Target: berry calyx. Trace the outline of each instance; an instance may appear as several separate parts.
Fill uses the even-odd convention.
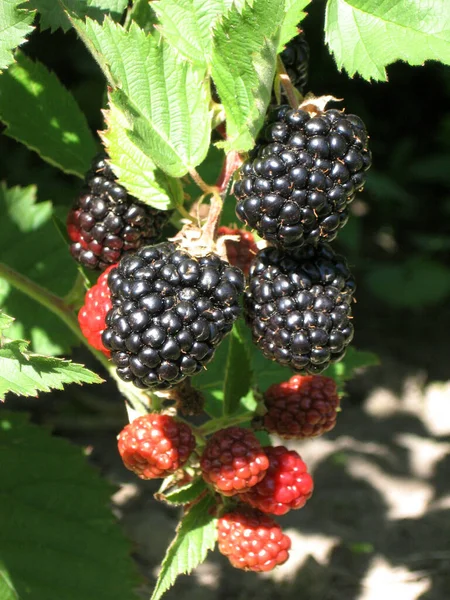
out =
[[[117,265],[110,265],[99,277],[96,283],[86,292],[84,304],[81,308],[78,314],[78,319],[81,331],[92,347],[103,352],[109,358],[110,352],[104,345],[101,336],[106,327],[106,316],[108,312],[112,307],[110,291],[108,285],[108,273]]]
[[[260,443],[256,437],[250,430],[234,426],[220,430],[213,434],[207,443],[203,452],[200,463],[203,477],[207,483],[211,484],[216,491],[226,496],[232,496],[247,491],[263,479],[269,466],[269,461]]]
[[[307,468],[297,451],[289,450],[283,446],[271,447],[263,447],[269,461],[269,468],[263,480],[252,488],[246,493],[240,495],[240,499],[263,512],[278,515],[282,515],[293,509],[302,508],[313,493],[313,481],[311,475],[307,472]]]
[[[289,551],[291,547],[291,539],[283,533],[280,526],[271,518],[259,511],[246,506],[240,506],[218,518],[218,547],[220,552],[228,558],[230,562],[235,568],[259,572],[267,572],[286,562],[289,557]]]
[[[137,418],[126,426],[118,436],[118,449],[125,466],[142,479],[148,479],[163,478],[173,473],[185,464],[196,445],[195,437],[187,424],[177,421],[172,416],[157,414],[148,414]]]
[[[270,386],[264,394],[264,404],[267,410],[261,419],[263,428],[271,433],[275,433],[282,437],[302,439],[318,436],[333,429],[336,423],[337,413],[340,402],[335,381],[327,377],[316,375],[307,376],[295,375],[287,381]]]
[[[71,240],[70,251],[75,259],[86,268],[103,270],[108,266],[118,261],[124,253],[134,250],[145,244],[152,243],[160,237],[162,228],[169,219],[171,212],[158,210],[140,202],[128,194],[125,188],[117,183],[117,179],[107,162],[107,154],[101,154],[93,160],[90,171],[86,175],[83,190],[67,217],[67,231]]]
[[[169,389],[187,377],[199,373],[213,357],[217,346],[231,330],[234,322],[241,313],[239,300],[244,288],[244,278],[242,272],[212,253],[197,258],[173,243],[167,242],[158,245],[143,247],[134,254],[123,257],[116,268],[109,275],[108,282],[111,290],[112,308],[106,319],[107,327],[102,336],[105,347],[111,350],[111,359],[117,367],[117,374],[121,379],[132,382],[139,388]]]
[[[218,228],[217,233],[218,237],[223,236],[238,236],[240,240],[226,240],[225,243],[226,251],[229,262],[243,271],[244,275],[248,275],[251,263],[258,251],[253,234],[245,230],[239,229],[235,229],[224,226]]]

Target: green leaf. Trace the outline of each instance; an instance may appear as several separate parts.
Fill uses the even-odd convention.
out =
[[[34,29],[32,25],[34,17],[34,12],[17,7],[24,4],[24,0],[1,0],[0,5],[0,72],[11,64],[14,60],[13,53],[14,49],[26,42],[26,37]]]
[[[134,0],[131,11],[131,19],[142,29],[148,32],[152,30],[154,25],[158,22],[155,14],[151,7],[149,0]]]
[[[70,92],[64,87],[53,73],[47,70],[42,63],[32,61],[23,54],[18,54],[16,63],[0,76],[0,118],[7,126],[4,133],[23,143],[36,152],[46,161],[68,173],[84,177],[97,150],[95,142],[84,116]]]
[[[24,415],[2,411],[0,418],[0,459],[2,466],[2,487],[0,495],[0,526],[2,534],[0,573],[0,598],[7,600],[31,599],[36,600],[49,600],[55,598],[70,600],[92,599],[99,600],[138,600],[133,591],[139,583],[136,567],[130,556],[131,545],[123,536],[109,509],[110,497],[114,490],[87,462],[81,449],[60,438],[53,437],[44,428],[29,424]]]
[[[70,291],[77,276],[77,266],[71,257],[68,249],[52,221],[52,205],[49,201],[36,204],[36,188],[32,186],[25,188],[16,187],[8,189],[4,184],[0,184],[0,256],[2,262],[62,298]],[[8,282],[0,277],[0,305],[7,312],[13,315],[16,319],[8,334],[12,338],[31,340],[33,351],[40,354],[61,354],[67,352],[72,344],[77,343],[77,338],[48,310],[18,291],[12,288]]]
[[[183,57],[204,67],[208,64],[212,50],[213,30],[219,20],[228,12],[232,5],[231,0],[184,0],[161,0],[153,6],[159,20],[161,33],[168,41]]]
[[[307,14],[303,10],[312,0],[286,0],[286,12],[281,30],[278,51],[281,52],[289,41],[298,34],[298,26]]]
[[[167,493],[158,494],[158,499],[162,499],[167,502],[173,505],[184,505],[194,501],[199,497],[201,493],[205,491],[206,485],[204,479],[200,477],[191,482],[187,485]]]
[[[215,504],[215,499],[208,494],[191,508],[180,523],[176,535],[165,556],[151,600],[159,600],[162,596],[174,583],[179,574],[188,574],[197,566],[204,561],[209,550],[214,548],[216,540],[216,521],[209,511]]]
[[[125,114],[120,111],[110,98],[109,110],[104,111],[105,121],[108,129],[100,134],[111,159],[111,165],[121,184],[125,186],[131,194],[146,204],[162,210],[166,210],[183,203],[183,189],[180,181],[167,175],[155,166],[153,161],[136,146],[127,134],[132,126]]]
[[[31,6],[39,11],[40,17],[40,27],[42,31],[50,28],[52,32],[61,27],[65,31],[71,28],[71,24],[64,10],[64,6],[80,18],[89,17],[101,20],[103,14],[109,14],[113,19],[118,20],[123,13],[129,0],[63,0],[63,3],[56,0],[29,0]]]
[[[64,389],[64,384],[75,383],[100,383],[104,381],[94,373],[88,370],[82,365],[61,359],[34,354],[27,351],[28,342],[21,340],[13,340],[3,339],[0,348],[0,401],[5,400],[5,395],[9,392],[22,396],[37,396],[39,392],[48,392],[54,389]]]
[[[15,319],[11,317],[6,314],[0,310],[0,340],[2,339],[1,336],[1,332],[6,329],[7,329],[13,324],[14,320]]]
[[[223,414],[228,415],[232,414],[238,409],[240,399],[245,397],[249,391],[252,381],[252,375],[251,354],[248,347],[244,329],[246,327],[241,321],[236,322],[230,335],[228,352],[223,385]]]
[[[366,79],[387,80],[386,66],[398,60],[403,60],[412,65],[421,65],[427,60],[437,60],[450,65],[450,13],[448,0],[401,0],[328,0],[325,27],[327,42],[339,68],[344,68],[351,77],[357,72]]]
[[[440,263],[420,257],[411,257],[402,264],[373,266],[366,274],[366,281],[374,295],[384,301],[398,308],[417,308],[434,304],[443,300],[450,295],[450,269]]]
[[[275,70],[277,49],[279,45],[280,27],[284,17],[284,0],[255,0],[252,8],[246,6],[240,15],[237,8],[232,9],[226,18],[219,24],[214,33],[214,43],[212,65],[212,76],[226,113],[227,131],[227,140],[220,144],[227,150],[245,151],[252,148],[257,134],[262,126],[271,94]]]
[[[342,393],[344,389],[344,382],[353,378],[358,370],[369,367],[379,365],[379,359],[377,355],[371,352],[358,350],[351,345],[347,350],[343,359],[337,363],[331,364],[321,375],[333,378],[337,382],[338,391]]]
[[[205,70],[180,60],[175,50],[165,41],[147,34],[133,23],[128,31],[106,18],[101,26],[88,18],[86,22],[74,21],[83,38],[116,89],[111,94],[112,101],[128,118],[134,127],[127,132],[130,139],[164,171],[172,177],[180,177],[203,161],[209,149],[211,116],[209,109],[209,88]]]

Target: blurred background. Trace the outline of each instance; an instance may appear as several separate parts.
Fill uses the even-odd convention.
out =
[[[217,552],[189,578],[181,578],[166,599],[237,599],[378,600],[386,593],[400,600],[445,600],[450,584],[450,378],[449,373],[450,285],[450,68],[431,62],[420,68],[398,63],[388,67],[389,83],[371,83],[339,73],[323,41],[324,1],[315,0],[303,25],[311,49],[309,89],[316,95],[329,94],[344,99],[340,106],[363,117],[370,135],[374,161],[365,190],[352,204],[352,217],[335,244],[346,255],[358,282],[357,302],[354,307],[355,347],[377,353],[381,365],[367,369],[349,383],[336,429],[323,438],[293,445],[310,465],[315,479],[315,493],[305,509],[280,519],[293,539],[292,560],[269,576],[238,573]],[[114,510],[134,543],[135,557],[145,577],[141,597],[148,597],[157,569],[179,518],[175,510],[155,502],[152,496],[158,486],[139,481],[122,467],[116,451],[115,437],[125,422],[122,404],[112,383],[97,389],[69,387],[66,392],[42,395],[39,402],[13,398],[8,404],[32,410],[35,421],[49,423],[59,433],[87,447],[92,461],[119,487],[113,499]],[[23,52],[44,62],[74,94],[94,131],[103,128],[101,109],[105,106],[105,83],[96,64],[73,33],[47,32],[34,33]],[[63,217],[80,189],[80,181],[54,169],[14,140],[0,134],[0,178],[10,186],[37,184],[39,200],[52,200]],[[98,370],[90,355],[76,347],[72,358]]]

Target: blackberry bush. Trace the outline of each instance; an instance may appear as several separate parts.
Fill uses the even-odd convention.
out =
[[[214,351],[225,335],[231,331],[234,322],[241,313],[239,299],[245,285],[242,272],[211,253],[204,256],[196,257],[181,249],[175,244],[166,242],[158,245],[143,247],[134,254],[121,259],[117,268],[111,271],[108,280],[111,293],[112,307],[106,318],[107,327],[102,336],[105,347],[110,350],[113,363],[117,366],[117,375],[125,381],[130,381],[140,388],[166,389],[201,371],[214,355]]]
[[[237,199],[236,213],[239,219],[253,229],[263,238],[282,247],[291,247],[334,240],[338,232],[348,221],[348,206],[365,184],[365,173],[371,164],[371,153],[368,148],[368,138],[364,122],[357,116],[334,109],[321,111],[316,104],[305,101],[301,108],[293,109],[286,105],[278,107],[273,111],[255,149],[239,171],[239,179],[234,186],[234,193]]]
[[[70,251],[73,257],[86,268],[104,270],[107,266],[117,262],[126,252],[133,251],[144,245],[156,241],[161,235],[161,230],[170,217],[170,212],[155,209],[140,202],[128,194],[125,188],[116,182],[116,178],[106,161],[106,154],[100,154],[94,159],[90,170],[87,174],[81,194],[68,214],[67,223],[67,230],[71,240]]]
[[[85,439],[85,426],[96,449],[96,433],[117,435],[117,452],[141,492],[178,509],[181,521],[164,559],[150,600],[159,600],[180,573],[190,573],[216,545],[236,568],[267,572],[288,560],[291,542],[269,514],[280,515],[313,502],[311,476],[297,451],[271,445],[266,432],[304,439],[303,444],[334,426],[343,384],[359,366],[376,363],[372,354],[346,350],[353,334],[351,307],[355,284],[345,260],[329,247],[347,220],[350,202],[363,187],[371,159],[366,128],[351,106],[369,107],[365,96],[345,99],[350,113],[325,107],[332,96],[298,98],[306,85],[308,49],[296,26],[307,3],[276,0],[183,2],[182,12],[174,0],[155,2],[97,0],[95,11],[84,2],[27,2],[8,0],[0,11],[0,202],[2,206],[0,280],[2,306],[12,317],[0,312],[0,398],[11,407],[15,394],[27,397],[13,410],[0,413],[3,496],[13,499],[14,517],[2,520],[0,597],[9,597],[12,589],[40,599],[43,572],[54,597],[65,598],[73,580],[73,556],[77,556],[75,600],[128,598],[141,583],[127,543],[115,529],[108,507],[112,491],[102,474],[92,470],[81,451],[60,438],[68,430],[72,439]],[[384,77],[386,66],[415,46],[414,62],[436,59],[436,31],[442,31],[442,15],[423,2],[396,12],[402,43],[392,43],[394,33],[370,26],[356,30],[346,3],[334,2],[326,20],[326,40],[342,71],[376,80]],[[378,148],[386,149],[399,137],[388,116],[405,108],[405,121],[414,129],[419,94],[402,92],[402,101],[378,102],[379,135]],[[46,403],[36,408],[36,395],[71,384],[104,384],[98,393],[69,394],[49,416]],[[379,162],[391,165],[389,173],[378,173],[387,196],[405,183],[399,151]],[[368,236],[353,236],[352,259],[376,237],[376,214]],[[58,357],[72,349],[84,362],[97,361],[101,377],[81,364]],[[57,425],[58,439],[20,413],[38,410],[40,423]],[[377,0],[365,0],[365,19],[379,21]],[[48,56],[48,30],[61,30],[52,39],[52,72],[40,61]],[[158,242],[169,215],[175,236]],[[287,103],[266,115],[273,94]],[[235,229],[235,207],[239,218],[256,232]],[[71,256],[59,218],[66,213]],[[419,171],[430,172],[442,163],[431,158]],[[77,194],[76,176],[85,184],[73,208],[71,199]],[[418,282],[428,272],[429,258],[418,268]],[[19,52],[36,23],[32,46]],[[15,563],[19,537],[27,551]],[[382,287],[372,273],[365,273],[375,290]],[[97,280],[81,266],[103,271]],[[336,79],[320,72],[321,85]],[[228,196],[233,180],[237,203]],[[223,240],[229,234],[241,236],[239,241]],[[93,159],[101,141],[104,154]],[[31,342],[15,338],[21,330]],[[326,379],[316,375],[328,367]],[[434,117],[428,109],[426,127]],[[120,392],[124,406],[115,405]]]
[[[332,362],[340,360],[353,337],[353,326],[351,320],[351,304],[355,287],[355,283],[344,258],[335,254],[329,245],[322,243],[316,247],[308,246],[285,252],[273,247],[266,248],[258,253],[250,269],[249,282],[244,299],[245,315],[252,332],[253,340],[267,358],[288,366],[297,372],[314,374],[323,371]]]

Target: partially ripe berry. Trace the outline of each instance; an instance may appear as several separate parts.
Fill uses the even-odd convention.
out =
[[[82,192],[76,200],[67,217],[67,231],[71,240],[70,251],[75,260],[85,267],[92,269],[104,270],[108,265],[115,263],[125,254],[157,240],[161,235],[162,229],[170,217],[171,212],[158,210],[142,203],[127,193],[126,189],[118,183],[115,175],[107,162],[107,155],[103,153],[94,158],[90,170],[86,175]]]
[[[218,237],[223,236],[239,236],[239,240],[226,240],[225,243],[227,257],[231,265],[235,266],[241,269],[246,276],[249,273],[250,265],[258,250],[252,233],[248,231],[240,229],[235,229],[224,226],[218,228],[217,233]]]
[[[110,352],[103,344],[101,336],[106,327],[105,319],[108,312],[112,307],[110,290],[108,286],[108,274],[116,265],[111,265],[99,277],[96,284],[91,287],[87,292],[85,296],[85,301],[78,314],[78,319],[81,331],[92,347],[103,352],[108,357],[110,357]]]
[[[125,466],[142,479],[148,479],[163,478],[176,471],[185,464],[196,445],[195,439],[189,426],[167,415],[153,414],[147,414],[136,419],[126,426],[118,436],[118,449]]]
[[[318,436],[334,428],[340,402],[335,381],[327,377],[317,375],[307,376],[295,375],[288,381],[270,386],[264,395],[264,402],[267,412],[262,418],[263,426],[268,432],[277,434],[286,438],[308,438]]]
[[[239,569],[261,572],[271,571],[278,565],[283,564],[289,557],[291,542],[290,538],[282,532],[281,528],[273,519],[262,513],[249,507],[239,506],[231,512],[224,514],[218,521],[218,550],[227,557],[233,566]]]
[[[269,468],[263,480],[246,493],[240,496],[241,500],[266,513],[281,515],[285,514],[292,509],[302,508],[313,493],[313,481],[304,462],[296,451],[289,450],[283,446],[276,447],[265,447],[264,449],[269,459]]]
[[[269,466],[269,461],[258,440],[252,432],[246,429],[238,427],[230,427],[214,433],[207,443],[200,461],[203,477],[206,482],[212,485],[216,491],[226,496],[232,496],[246,491],[263,479]]]

